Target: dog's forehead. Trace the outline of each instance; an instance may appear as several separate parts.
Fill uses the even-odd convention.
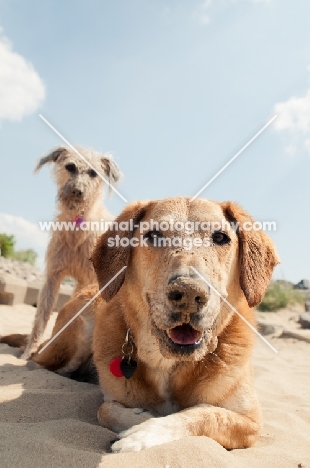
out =
[[[152,205],[145,217],[159,221],[172,219],[175,221],[221,221],[224,217],[224,213],[219,203],[205,199],[196,199],[191,202],[189,197],[177,197],[175,198],[160,200]]]
[[[67,151],[59,162],[60,162],[62,166],[69,163],[73,163],[77,166],[79,170],[86,170],[91,169],[91,166],[98,170],[102,169],[101,164],[100,154],[94,151],[88,151],[84,149],[77,148],[77,154],[74,150]]]

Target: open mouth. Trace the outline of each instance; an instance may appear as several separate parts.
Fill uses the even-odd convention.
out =
[[[195,347],[199,346],[202,340],[203,336],[202,332],[194,329],[190,324],[183,324],[173,328],[166,332],[168,337],[174,345],[184,347]]]

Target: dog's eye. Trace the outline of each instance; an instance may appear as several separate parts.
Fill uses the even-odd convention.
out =
[[[148,232],[144,235],[144,238],[148,240],[148,241],[151,245],[155,245],[158,238],[162,238],[163,236],[159,231],[153,230]]]
[[[91,169],[92,170],[88,170],[90,171],[88,172],[90,177],[93,178],[97,176],[97,174],[95,170]]]
[[[76,165],[72,163],[69,163],[65,165],[66,170],[71,173],[76,173],[77,169]]]
[[[212,234],[212,239],[215,245],[223,245],[229,243],[231,239],[230,239],[228,235],[222,232],[218,231],[217,231]]]

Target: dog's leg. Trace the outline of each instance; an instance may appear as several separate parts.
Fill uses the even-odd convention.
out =
[[[76,285],[74,290],[74,294],[78,293],[79,292],[84,288],[94,283],[96,283],[96,278],[93,278],[93,281],[88,281],[87,278],[82,278],[84,279],[77,279],[76,281]]]
[[[76,284],[74,292],[74,294],[80,291],[86,287],[95,283],[97,283],[97,279],[92,265],[89,260],[85,268],[78,269],[74,271],[74,275],[72,275],[75,279],[76,280]]]
[[[20,350],[24,350],[26,346],[27,342],[27,335],[25,334],[12,334],[10,335],[2,336],[0,339],[0,343],[3,343],[7,344],[12,347],[16,347],[22,349]]]
[[[33,326],[31,334],[30,334],[26,348],[22,356],[23,359],[28,359],[37,349],[40,344],[40,341],[45,330],[47,323],[54,308],[57,297],[57,295],[63,275],[62,270],[57,272],[53,272],[54,275],[48,276],[39,295],[38,304]]]
[[[65,375],[69,374],[75,371],[84,363],[91,358],[92,352],[92,342],[93,320],[92,314],[87,310],[84,311],[84,316],[79,316],[69,323],[79,309],[85,304],[85,300],[73,299],[66,303],[59,312],[53,331],[51,339],[39,346],[38,352],[31,355],[31,360],[52,371],[56,371],[60,374]]]
[[[32,354],[30,359],[51,371],[56,372],[62,375],[66,375],[76,370],[81,362],[81,359],[76,359],[78,352],[78,343],[70,341],[70,330],[64,330],[64,332],[53,341],[47,340],[38,347],[38,352]],[[39,353],[39,352],[49,341],[50,343],[43,352]]]
[[[139,451],[143,449],[180,439],[186,436],[199,436],[203,435],[212,438],[224,447],[228,449],[249,447],[255,442],[259,434],[260,428],[260,424],[253,419],[248,417],[223,408],[202,404],[165,417],[156,418],[152,418],[119,434],[120,439],[112,445],[112,452],[122,452]]]
[[[101,405],[97,413],[98,422],[103,426],[109,429],[114,432],[118,432],[126,430],[135,425],[140,424],[154,416],[147,411],[140,408],[127,408],[115,401],[110,402],[106,402]]]

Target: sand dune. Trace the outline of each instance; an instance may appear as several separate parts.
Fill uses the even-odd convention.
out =
[[[73,381],[45,370],[32,363],[19,359],[20,351],[0,344],[0,404],[0,437],[1,468],[26,467],[89,467],[119,468],[123,466],[138,468],[152,467],[157,468],[197,467],[234,468],[287,468],[310,467],[310,407],[309,402],[310,372],[310,344],[290,339],[272,338],[272,344],[280,351],[276,355],[261,341],[257,342],[254,355],[254,363],[257,388],[263,411],[265,425],[259,441],[250,449],[227,451],[214,441],[205,437],[188,437],[175,442],[152,448],[138,453],[120,454],[109,454],[109,441],[114,438],[115,434],[99,426],[96,420],[96,412],[102,399],[99,386]],[[0,306],[0,333],[29,332],[34,313],[34,308],[22,305],[13,307]],[[51,330],[52,322],[47,333]]]

